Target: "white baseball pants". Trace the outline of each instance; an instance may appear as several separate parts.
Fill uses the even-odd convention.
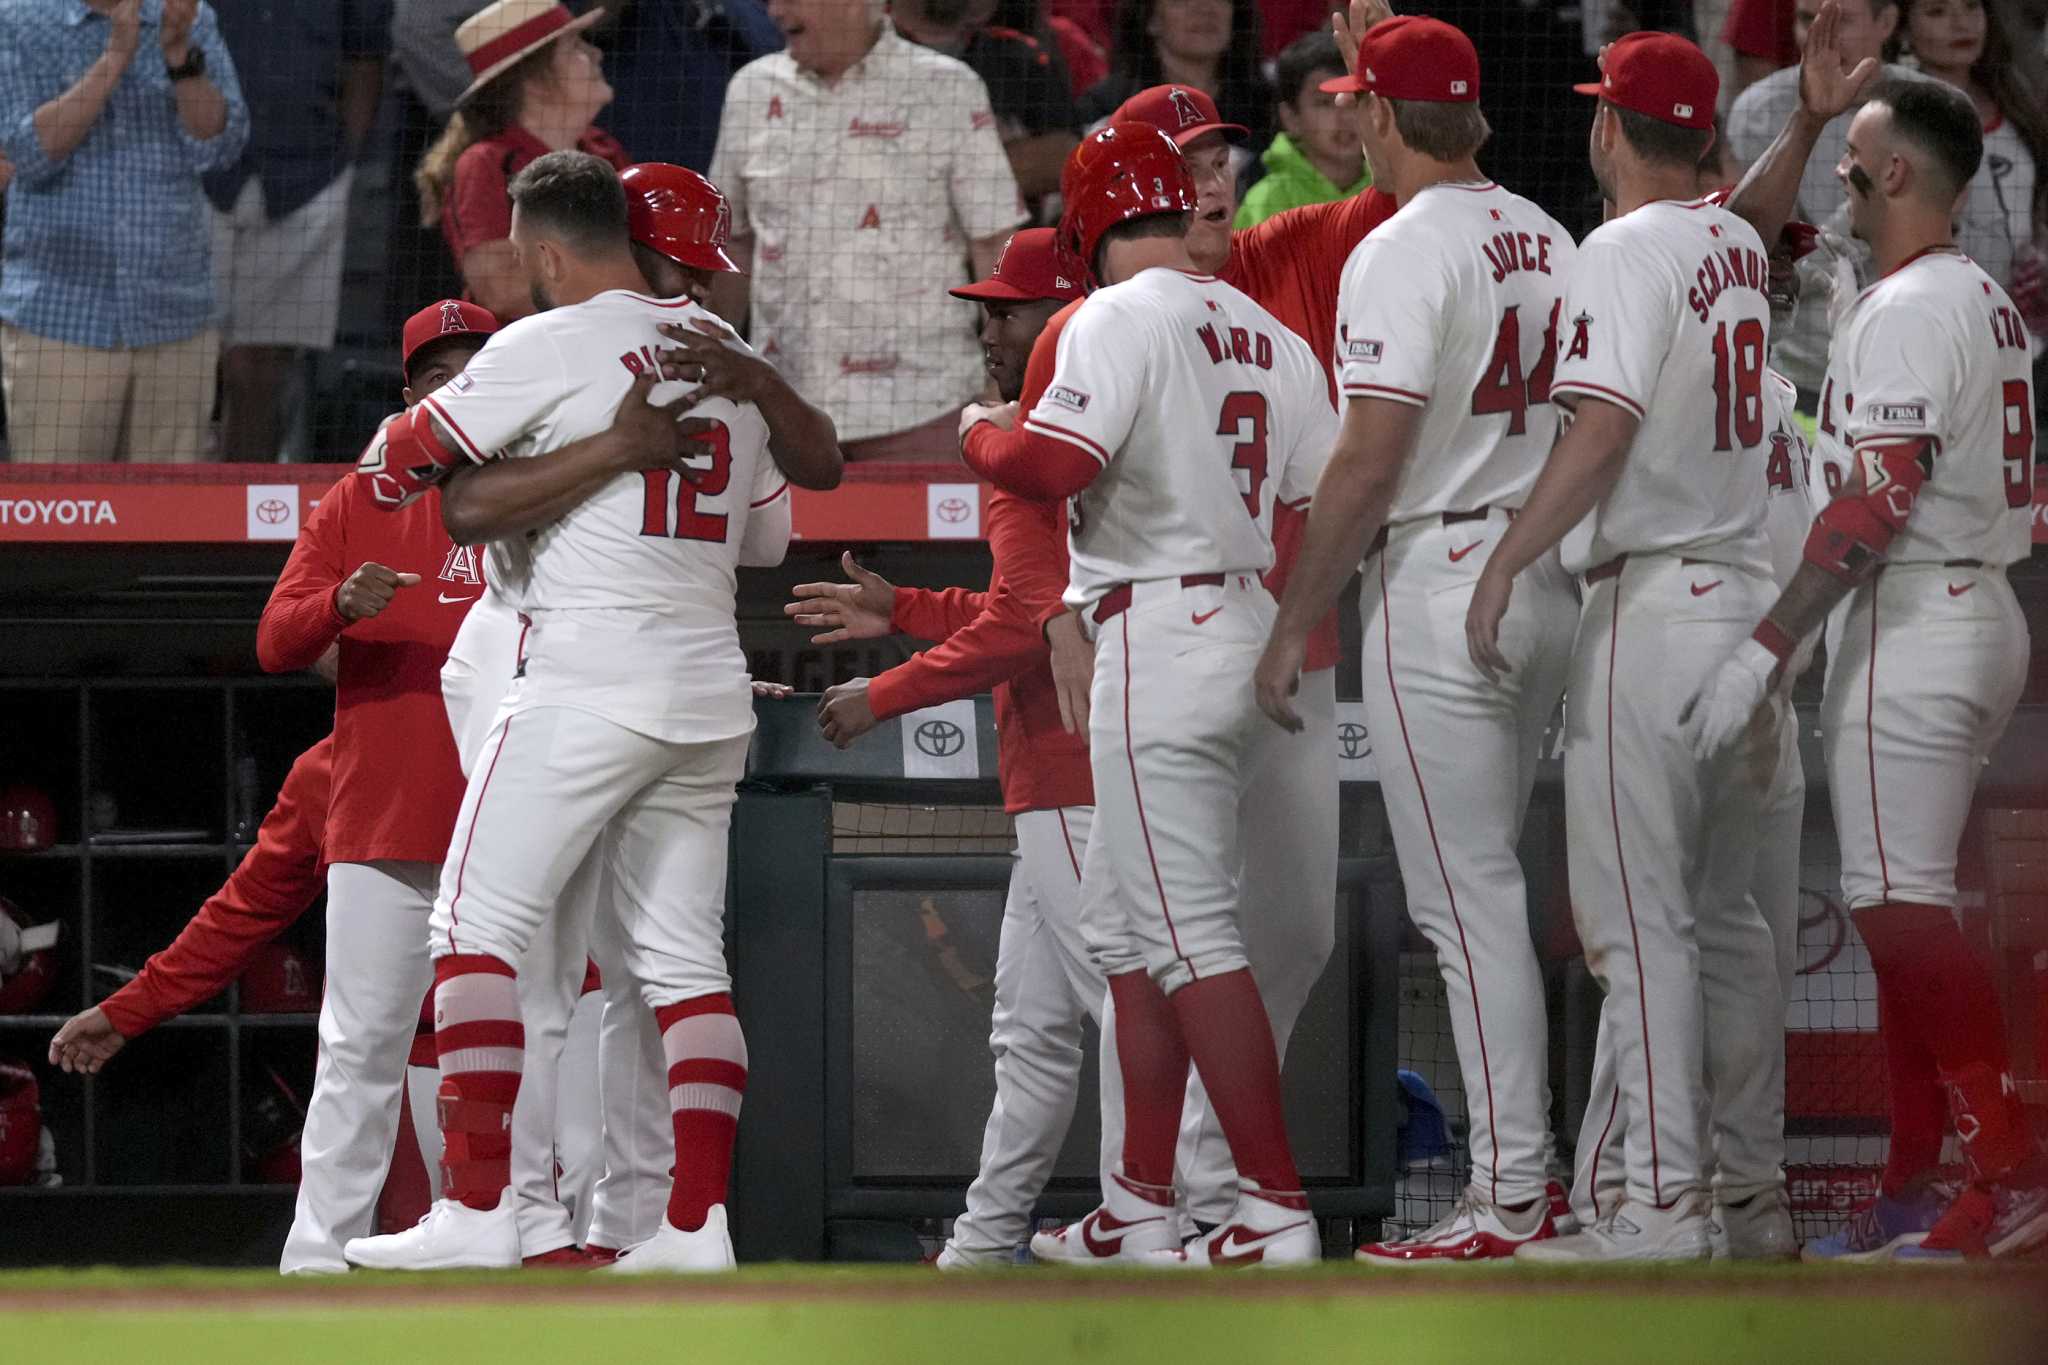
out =
[[[1402,874],[1408,915],[1435,947],[1467,1099],[1473,1186],[1489,1201],[1515,1205],[1544,1195],[1549,1151],[1547,1019],[1540,967],[1530,934],[1525,879],[1517,852],[1545,732],[1562,694],[1577,611],[1568,578],[1550,555],[1519,577],[1499,638],[1512,670],[1496,684],[1471,664],[1464,626],[1473,587],[1510,519],[1499,509],[1478,520],[1452,522],[1432,516],[1393,527],[1383,551],[1367,563],[1361,593],[1363,696],[1382,792]]]
[[[1082,1067],[1085,1020],[1101,1015],[1107,987],[1087,953],[1080,924],[1080,870],[1093,816],[1089,806],[1022,812],[1013,820],[1018,844],[999,940],[991,1034],[996,1093],[984,1133],[977,1176],[966,1194],[966,1210],[955,1222],[950,1243],[966,1254],[1009,1251],[1027,1240],[1031,1212],[1049,1177],[1072,1120]],[[1107,1171],[1121,1154],[1123,1129],[1120,1081],[1111,1051],[1102,1058],[1100,1166]]]
[[[1839,647],[1829,662],[1822,712],[1830,791],[1841,849],[1845,903],[1851,911],[1889,902],[1955,906],[1957,849],[1981,765],[2009,721],[2025,683],[2030,645],[2028,626],[2002,569],[1929,564],[1890,565],[1851,595],[1839,625]]]
[[[1230,574],[1222,585],[1185,586],[1172,579],[1133,584],[1131,606],[1097,627],[1097,650],[1091,694],[1091,760],[1096,796],[1095,824],[1083,862],[1083,918],[1089,949],[1106,977],[1143,968],[1170,994],[1191,981],[1243,969],[1249,964],[1239,911],[1244,839],[1242,810],[1262,728],[1273,728],[1253,702],[1251,676],[1272,624],[1275,606],[1265,587],[1252,574]],[[1272,893],[1263,888],[1245,916],[1263,913]]]
[[[1625,1130],[1626,1198],[1660,1208],[1707,1186],[1702,938],[1740,934],[1748,944],[1760,944],[1767,994],[1774,958],[1760,913],[1746,896],[1729,897],[1716,889],[1748,886],[1754,859],[1754,813],[1765,792],[1746,756],[1737,750],[1704,765],[1695,760],[1677,719],[1684,702],[1748,633],[1772,601],[1772,584],[1760,570],[1649,554],[1628,559],[1614,575],[1588,583],[1567,687],[1565,781],[1574,917],[1590,969],[1608,996],[1602,1011],[1612,1024]]]
[[[1747,893],[1769,932],[1769,967],[1746,913],[1703,914],[1698,923],[1704,1028],[1703,1062],[1714,1160],[1712,1184],[1717,1203],[1735,1203],[1784,1184],[1785,1006],[1798,965],[1801,838],[1806,784],[1798,750],[1798,720],[1787,697],[1774,696],[1764,741],[1746,751],[1753,761],[1770,765],[1754,826],[1755,856]],[[1622,1144],[1625,1128],[1618,1085],[1611,997],[1602,1008],[1587,1106],[1577,1146],[1571,1204],[1582,1221],[1595,1221],[1620,1203],[1627,1183]]]
[[[1250,968],[1264,1002],[1283,1065],[1293,1030],[1334,949],[1339,815],[1334,668],[1303,674],[1295,703],[1305,729],[1295,736],[1269,723],[1256,733],[1249,784],[1240,809],[1244,827],[1243,882],[1247,904],[1241,922]],[[1227,1222],[1238,1192],[1237,1170],[1198,1073],[1192,1067],[1176,1156],[1176,1179],[1191,1217],[1206,1225]],[[1113,1042],[1106,1029],[1105,1087],[1112,1072]],[[1121,1127],[1121,1081],[1117,1079],[1119,1131]]]
[[[701,742],[675,742],[643,735],[593,713],[565,706],[519,707],[516,683],[484,743],[457,819],[430,924],[433,956],[480,953],[517,965],[555,911],[572,876],[601,836],[625,947],[626,965],[648,1007],[655,1007],[731,990],[722,947],[728,836],[736,784],[743,771],[750,736],[743,734]]]
[[[377,1201],[391,1165],[411,1043],[432,977],[424,936],[439,869],[429,862],[334,863],[328,870],[326,977],[318,1027],[319,1049],[313,1090],[300,1142],[302,1173],[293,1219],[280,1262],[281,1273],[346,1271],[342,1248],[349,1239],[373,1234]]]
[[[600,910],[593,922],[589,943],[604,984],[596,1054],[602,1127],[601,1173],[593,1190],[587,1244],[619,1250],[654,1237],[665,1215],[676,1151],[667,1080],[667,1066],[654,1013],[640,998],[640,988],[629,969],[618,917],[611,911],[611,891],[602,856],[592,855],[606,879]]]

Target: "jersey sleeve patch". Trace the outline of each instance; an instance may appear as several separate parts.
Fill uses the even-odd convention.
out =
[[[1043,401],[1078,414],[1086,411],[1091,398],[1089,394],[1065,385],[1052,385],[1046,391]]]

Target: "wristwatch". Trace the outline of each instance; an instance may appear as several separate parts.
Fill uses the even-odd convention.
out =
[[[185,61],[181,64],[173,66],[167,64],[166,73],[169,80],[174,83],[203,76],[206,68],[204,50],[195,44],[189,48]]]

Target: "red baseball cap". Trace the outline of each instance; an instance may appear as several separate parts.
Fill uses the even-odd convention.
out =
[[[1602,98],[1618,106],[1673,125],[1691,129],[1712,128],[1720,78],[1711,61],[1698,46],[1675,34],[1640,30],[1620,38],[1605,49],[1601,60],[1602,78],[1599,82],[1574,84],[1575,92]]]
[[[409,378],[414,357],[423,348],[449,335],[470,334],[485,337],[500,329],[496,317],[481,306],[463,300],[445,299],[419,310],[406,321],[403,328],[401,368]]]
[[[1177,146],[1183,147],[1205,134],[1219,131],[1231,142],[1242,144],[1249,142],[1249,130],[1241,125],[1224,122],[1212,97],[1196,87],[1172,84],[1149,87],[1130,97],[1109,116],[1108,123],[1135,121],[1149,124],[1167,133]]]
[[[1477,52],[1468,36],[1451,24],[1427,16],[1401,15],[1382,21],[1368,29],[1360,45],[1355,73],[1319,84],[1324,93],[1372,92],[1384,98],[1426,102],[1451,103],[1475,102],[1479,99],[1480,73]]]
[[[1055,245],[1055,229],[1033,228],[1017,231],[1005,243],[990,278],[947,291],[954,297],[979,302],[1024,302],[1049,300],[1072,301],[1084,296],[1081,279],[1062,271]]]

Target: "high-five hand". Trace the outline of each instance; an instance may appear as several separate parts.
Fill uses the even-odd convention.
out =
[[[812,636],[812,643],[831,643],[854,639],[882,638],[894,633],[893,614],[896,590],[893,584],[859,565],[850,551],[842,554],[842,567],[852,583],[811,582],[795,585],[792,592],[796,599],[786,604],[783,611],[798,624],[822,629],[822,633]]]
[[[1802,57],[1799,80],[1801,102],[1807,112],[1826,122],[1846,111],[1880,70],[1878,58],[1866,57],[1850,69],[1839,42],[1840,10],[1839,0],[1826,0],[1811,26]]]

